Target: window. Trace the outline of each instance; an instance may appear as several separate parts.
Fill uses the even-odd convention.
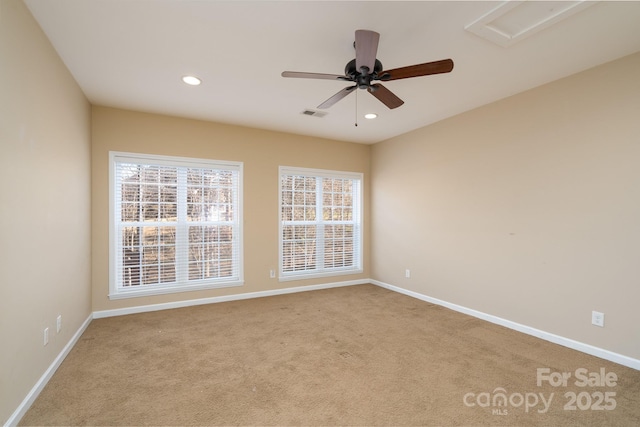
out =
[[[112,152],[110,156],[111,245],[110,254],[110,298],[117,298],[240,285],[243,279],[242,260],[242,193],[242,163],[216,161]]]
[[[292,280],[296,279],[358,273],[362,272],[362,223],[361,196],[362,174],[284,167],[280,167],[280,280]]]

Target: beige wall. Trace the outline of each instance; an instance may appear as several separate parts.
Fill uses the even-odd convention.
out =
[[[372,148],[372,277],[381,281],[638,359],[640,348],[640,172],[640,54],[635,54],[378,144]],[[592,309],[605,313],[605,329],[590,325]],[[411,279],[403,277],[406,268],[411,269]]]
[[[0,0],[0,348],[0,422],[4,424],[90,314],[90,105],[23,3],[17,0]],[[50,343],[43,346],[44,327],[49,327]],[[56,334],[56,318],[62,314],[62,332]]]
[[[356,279],[371,278],[639,359],[640,351],[638,264],[640,247],[640,54],[633,55],[373,146],[361,145],[101,107],[91,107],[21,0],[0,0],[0,343],[0,421],[6,421],[92,311]],[[245,286],[114,301],[108,300],[108,150],[244,161]],[[278,165],[364,172],[365,232],[364,273],[357,275],[281,283],[267,275],[278,262]],[[591,309],[606,313],[606,328],[590,326]],[[55,318],[63,315],[62,333],[55,333]],[[50,344],[43,346],[43,328],[50,329]],[[411,279],[403,277],[406,268],[411,269]]]
[[[93,274],[93,307],[94,311],[277,289],[281,288],[369,278],[368,246],[369,238],[369,180],[370,146],[340,142],[214,123],[93,106],[92,139],[93,246],[92,260]],[[108,154],[110,150],[244,162],[243,190],[244,194],[244,286],[203,291],[195,291],[149,297],[140,297],[123,300],[109,300],[108,267],[108,216],[109,210],[108,187]],[[269,277],[269,271],[278,267],[278,169],[279,165],[360,172],[364,173],[364,270],[362,274],[281,283]]]

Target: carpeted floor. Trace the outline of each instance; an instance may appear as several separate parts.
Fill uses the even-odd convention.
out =
[[[94,320],[22,420],[21,425],[368,425],[623,426],[640,426],[640,372],[371,285],[362,285]],[[551,386],[563,373],[571,373],[566,385]],[[606,385],[595,385],[604,368]],[[594,381],[581,387],[583,375]]]

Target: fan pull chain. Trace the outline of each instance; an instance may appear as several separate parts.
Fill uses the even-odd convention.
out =
[[[356,88],[355,91],[356,98],[355,99],[355,127],[359,126],[358,125],[358,88]]]

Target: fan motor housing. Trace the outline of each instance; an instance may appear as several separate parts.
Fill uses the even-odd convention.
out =
[[[382,63],[376,58],[373,72],[368,74],[364,74],[360,72],[356,69],[356,58],[346,64],[345,69],[345,75],[349,77],[357,84],[358,88],[363,89],[370,87],[371,81],[376,79],[378,73],[383,70]]]

